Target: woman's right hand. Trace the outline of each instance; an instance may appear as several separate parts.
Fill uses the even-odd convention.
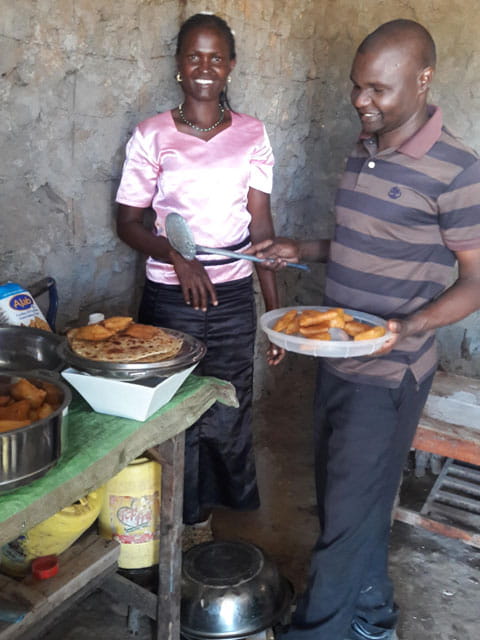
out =
[[[267,258],[267,262],[262,263],[262,267],[272,270],[277,271],[285,266],[289,262],[297,263],[300,258],[300,247],[297,242],[289,238],[281,237],[265,240],[252,245],[242,252],[250,255],[254,255],[259,258]]]
[[[218,302],[215,288],[208,275],[202,263],[198,259],[187,260],[181,256],[178,252],[172,250],[170,258],[180,283],[184,299],[187,305],[191,305],[195,309],[200,309],[206,312],[210,300],[212,305],[217,306]]]

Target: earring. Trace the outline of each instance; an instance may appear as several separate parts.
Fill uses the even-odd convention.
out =
[[[181,73],[178,71],[175,77],[177,82],[180,83],[184,80],[183,79]]]
[[[227,80],[228,83],[231,83],[232,80],[231,75],[228,75]]]

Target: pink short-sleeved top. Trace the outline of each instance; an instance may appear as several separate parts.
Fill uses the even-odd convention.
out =
[[[207,141],[179,132],[176,127],[171,112],[167,111],[139,123],[127,144],[125,161],[116,200],[125,205],[144,208],[152,207],[156,214],[154,234],[165,235],[164,223],[167,213],[176,212],[185,218],[193,234],[196,244],[212,247],[230,247],[244,243],[247,247],[251,216],[247,209],[247,196],[250,187],[270,194],[272,186],[273,153],[264,125],[254,117],[231,112],[231,125]],[[213,283],[227,282],[249,276],[252,271],[252,263],[245,260],[236,261],[206,267]],[[148,257],[146,264],[146,275],[151,281],[178,285],[178,279],[172,265]],[[205,261],[221,261],[223,256],[199,255],[198,259]]]

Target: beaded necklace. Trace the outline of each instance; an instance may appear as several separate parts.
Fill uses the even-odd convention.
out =
[[[225,110],[223,106],[219,104],[220,115],[218,120],[211,126],[206,128],[199,127],[187,119],[186,118],[183,112],[183,102],[178,108],[180,117],[183,122],[190,127],[197,131],[202,132],[209,132],[217,127],[223,122]]]

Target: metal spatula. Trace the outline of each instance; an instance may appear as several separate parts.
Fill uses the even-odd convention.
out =
[[[270,260],[266,258],[259,258],[254,256],[219,248],[213,248],[195,244],[192,232],[184,218],[176,213],[172,212],[167,215],[165,221],[165,225],[166,235],[172,247],[182,255],[186,260],[193,260],[198,252],[201,252],[239,259],[243,259],[255,262],[262,263]],[[292,267],[306,271],[311,270],[306,264],[293,263],[287,263],[287,267]]]

